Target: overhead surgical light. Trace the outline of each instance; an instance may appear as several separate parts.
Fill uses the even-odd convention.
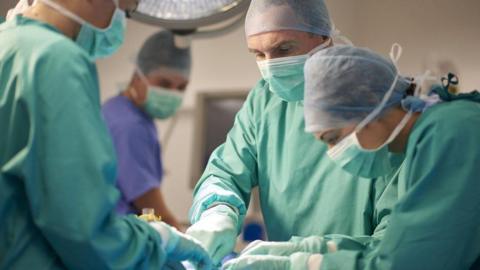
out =
[[[243,20],[245,13],[249,6],[250,0],[141,0],[138,5],[136,11],[132,13],[132,18],[141,22],[162,27],[173,31],[178,34],[192,35],[199,37],[208,37],[212,35],[219,35],[234,28],[240,24]]]

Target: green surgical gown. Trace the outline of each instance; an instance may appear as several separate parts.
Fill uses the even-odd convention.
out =
[[[397,178],[391,181],[397,182],[399,200],[392,211],[388,225],[380,242],[372,242],[361,248],[325,254],[320,270],[343,269],[347,270],[368,269],[374,270],[392,269],[407,270],[442,269],[448,270],[471,269],[479,269],[472,265],[480,258],[480,95],[476,95],[476,101],[460,100],[442,103],[431,108],[422,114],[415,124],[409,136],[404,163],[401,167]]]
[[[233,127],[229,133],[225,143],[215,150],[210,158],[206,169],[194,191],[194,203],[189,215],[193,224],[197,221],[204,210],[217,203],[226,203],[239,209],[241,219],[244,217],[250,198],[252,188],[259,186],[260,201],[269,240],[274,241],[284,241],[296,236],[324,235],[333,233],[357,236],[380,236],[391,209],[390,207],[396,200],[396,192],[394,188],[386,189],[388,183],[383,179],[372,180],[354,177],[335,165],[326,155],[327,146],[305,132],[303,108],[303,102],[285,102],[269,91],[267,83],[262,80],[252,91],[237,116]]]
[[[0,25],[0,229],[0,269],[160,269],[166,260],[160,235],[146,223],[132,216],[122,217],[115,214],[114,210],[119,194],[114,185],[116,166],[114,151],[107,129],[101,117],[98,79],[95,65],[79,47],[52,27],[34,20],[18,16],[14,20]]]

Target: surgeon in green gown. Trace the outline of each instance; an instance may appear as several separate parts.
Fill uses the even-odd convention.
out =
[[[112,54],[122,44],[125,27],[125,11],[136,7],[136,0],[111,1],[103,0],[41,0],[0,25],[0,253],[0,269],[161,269],[165,265],[190,260],[202,269],[211,269],[211,263],[207,253],[197,241],[161,222],[148,223],[134,216],[123,217],[116,214],[114,210],[119,197],[114,181],[116,177],[116,159],[114,149],[105,124],[101,116],[98,80],[95,59]]]
[[[303,69],[309,52],[331,46],[333,33],[327,9],[323,0],[290,1],[253,0],[248,12],[245,27],[249,50],[255,55],[263,79],[254,87],[236,118],[234,125],[227,137],[226,142],[214,151],[203,174],[194,191],[194,202],[190,212],[192,225],[186,232],[199,240],[209,252],[216,264],[233,249],[249,203],[252,188],[259,187],[261,209],[264,217],[268,239],[272,241],[285,241],[294,236],[341,234],[352,236],[380,238],[390,212],[390,205],[396,201],[396,188],[385,189],[388,183],[383,179],[363,178],[349,174],[340,168],[326,156],[327,145],[317,142],[311,134],[306,133],[303,111],[304,82]],[[307,259],[303,256],[299,261]]]
[[[341,270],[369,269],[373,270],[394,269],[422,270],[427,269],[480,269],[480,150],[479,146],[480,130],[480,93],[476,91],[457,95],[449,93],[459,81],[452,73],[443,80],[443,84],[434,86],[429,95],[420,95],[419,86],[427,76],[421,76],[413,81],[401,76],[393,63],[369,50],[345,46],[339,46],[316,53],[305,65],[306,85],[305,107],[306,129],[331,147],[328,155],[340,167],[353,174],[380,172],[387,173],[392,165],[385,161],[389,152],[405,153],[405,158],[396,177],[391,180],[397,182],[399,199],[392,211],[383,238],[375,241],[361,241],[343,238],[338,235],[317,236],[280,243],[257,242],[246,248],[239,259],[230,262],[224,269],[269,269],[288,270],[292,269]],[[290,264],[291,260],[304,252],[310,252],[316,250],[319,263],[306,267]],[[330,247],[322,245],[326,240],[330,240]],[[342,245],[350,248],[338,248]]]

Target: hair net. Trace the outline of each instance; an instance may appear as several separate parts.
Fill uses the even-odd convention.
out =
[[[357,48],[350,46],[335,46],[315,53],[307,62],[305,68],[305,109],[306,131],[315,132],[333,128],[341,128],[353,123],[357,124],[363,120],[375,109],[380,105],[387,92],[393,87],[393,91],[379,115],[383,114],[388,109],[399,104],[406,95],[406,90],[411,86],[411,81],[403,77],[399,76],[396,82],[392,87],[397,75],[397,68],[393,62],[367,49]]]
[[[189,78],[191,66],[191,53],[190,48],[177,48],[175,44],[174,35],[169,31],[160,31],[147,39],[137,56],[137,64],[140,70],[147,75],[162,68],[180,73],[182,75],[187,79]]]
[[[312,33],[324,36],[330,36],[331,32],[331,22],[327,8],[323,0],[252,0],[247,14],[245,26],[246,37],[267,32],[282,30],[295,30]]]

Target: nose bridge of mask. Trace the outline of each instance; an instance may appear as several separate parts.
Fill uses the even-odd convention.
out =
[[[262,67],[267,67],[265,66],[274,67],[283,67],[291,65],[295,65],[298,64],[303,61],[304,62],[308,59],[308,55],[303,54],[305,55],[300,55],[284,57],[271,59],[260,61],[258,61],[258,65]]]
[[[163,95],[173,96],[181,98],[183,98],[183,93],[180,93],[176,91],[172,91],[172,90],[161,87],[151,85],[148,80],[148,79],[144,73],[142,72],[138,66],[135,67],[136,72],[139,76],[141,80],[145,85],[148,89],[150,91],[155,91],[158,93],[165,94]]]
[[[290,76],[300,74],[303,72],[303,68],[308,57],[307,55],[299,55],[297,56],[292,56],[266,60],[257,62],[258,66],[263,78],[276,77]]]

